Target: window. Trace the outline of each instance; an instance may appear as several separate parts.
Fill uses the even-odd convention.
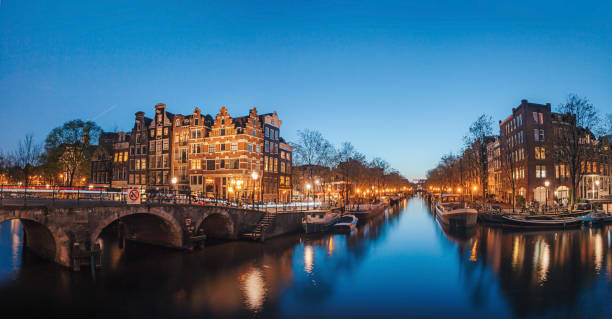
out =
[[[238,144],[236,143],[232,143],[230,147],[230,150],[233,151],[237,151],[238,149]]]
[[[169,150],[169,141],[170,140],[167,139],[163,140],[163,150]]]
[[[153,130],[150,130],[150,137],[154,137],[155,135],[155,130],[151,129]]]
[[[535,158],[538,160],[544,160],[545,158],[545,148],[543,147],[535,147]]]
[[[256,145],[256,153],[260,153],[261,152],[261,148],[260,145]]]
[[[546,178],[546,166],[544,165],[536,165],[536,178]]]
[[[163,132],[164,130],[164,135],[167,136],[168,134],[168,127],[164,127]]]
[[[180,125],[180,120],[176,120],[175,125],[175,127],[179,127]]]
[[[239,169],[239,159],[231,159],[230,162],[230,167],[228,168],[233,169]]]
[[[221,159],[219,163],[220,163],[220,168],[225,168],[225,159]]]
[[[156,152],[161,152],[162,150],[162,145],[163,147],[162,141],[158,141],[156,144]]]
[[[533,112],[533,117],[535,125],[536,124],[543,124],[543,113],[539,112]]]
[[[264,152],[268,153],[269,151],[269,144],[267,140],[264,142]]]
[[[220,132],[220,136],[225,136],[225,129],[221,129]]]
[[[220,149],[221,151],[225,151],[226,149],[226,145],[227,144],[224,143],[220,144]]]
[[[213,144],[209,144],[208,147],[208,152],[210,153],[214,153],[215,151],[215,145]]]
[[[273,170],[276,174],[278,171],[278,158],[274,158],[273,169]]]
[[[252,152],[252,145],[250,144],[248,144],[247,149],[248,147],[248,152]]]
[[[158,126],[156,129],[156,135],[157,137],[161,137],[162,135],[162,131],[163,127],[162,126]]]
[[[191,160],[191,169],[201,169],[201,161],[199,160]]]
[[[544,130],[542,129],[534,129],[534,140],[537,142],[543,142],[544,140]]]
[[[266,156],[264,156],[264,170],[267,171],[268,171],[268,157]]]
[[[140,170],[141,168],[141,163],[140,159],[138,159],[134,161],[132,159],[130,162],[130,166],[133,166],[130,168],[134,169],[133,164],[135,161],[135,168],[136,170]]]
[[[265,134],[263,134],[267,137],[271,136],[269,134],[269,127],[265,127]]]
[[[194,123],[197,127],[199,124],[199,118],[195,118]]]
[[[215,160],[207,160],[206,163],[206,169],[209,170],[215,170]]]
[[[256,129],[253,129],[252,134],[254,136],[256,136]]]

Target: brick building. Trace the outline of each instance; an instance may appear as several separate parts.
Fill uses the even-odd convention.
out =
[[[148,172],[147,168],[148,154],[148,128],[152,122],[152,119],[145,117],[143,112],[135,112],[135,122],[130,136],[129,147],[129,157],[128,186],[136,188],[146,188]]]
[[[516,194],[523,197],[527,202],[534,201],[541,203],[552,203],[555,199],[560,200],[570,198],[569,169],[563,165],[554,162],[547,152],[547,144],[555,131],[564,125],[568,125],[568,115],[551,112],[551,104],[530,103],[526,100],[522,100],[520,105],[512,110],[512,114],[507,118],[499,123],[500,129],[501,156],[506,156],[513,162],[513,170],[512,175],[516,182]],[[577,197],[585,199],[601,198],[610,194],[610,166],[603,155],[597,160],[583,163],[583,170],[585,174],[580,183]],[[496,195],[509,200],[511,191],[505,182],[504,191],[498,190]],[[594,145],[598,143],[590,132],[585,132],[586,142]]]
[[[113,144],[121,154],[111,165],[114,173],[116,167],[122,175],[117,180],[121,187],[133,187],[161,191],[179,191],[213,198],[248,201],[252,200],[279,201],[290,201],[292,194],[291,161],[293,148],[280,137],[280,129],[281,123],[276,112],[260,115],[254,107],[247,116],[232,117],[226,108],[222,107],[214,118],[210,115],[203,115],[198,107],[189,115],[173,114],[167,111],[165,104],[160,103],[155,106],[155,115],[152,119],[144,116],[145,112],[136,112],[134,126],[130,134],[124,134],[122,145]],[[92,177],[102,178],[108,161],[108,146],[100,148],[96,165],[92,165]]]

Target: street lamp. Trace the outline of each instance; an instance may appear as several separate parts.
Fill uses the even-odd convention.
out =
[[[545,184],[544,182],[546,189],[546,209],[548,206],[548,187],[550,186],[550,182],[547,180],[546,182],[545,180]]]
[[[310,195],[310,191],[311,187],[312,187],[310,183],[308,183],[306,184],[307,194],[307,200],[309,199]]]
[[[256,182],[259,176],[257,172],[255,171],[253,171],[251,175],[253,182],[252,200],[253,209],[254,211],[254,201],[255,189]]]
[[[176,199],[177,195],[176,188],[177,178],[175,177],[174,176],[171,180],[171,182],[173,186],[173,190],[175,191],[174,198],[174,202],[176,205]]]
[[[471,201],[474,202],[473,197],[474,192],[476,192],[478,188],[475,184],[472,188],[471,197],[472,197]]]
[[[595,196],[596,192],[595,194],[595,184],[599,190],[599,186],[600,182],[599,180],[596,180],[593,185],[593,199],[597,199],[598,196]]]

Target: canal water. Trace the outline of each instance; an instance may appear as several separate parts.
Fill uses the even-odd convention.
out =
[[[88,271],[73,273],[38,258],[22,248],[22,228],[17,220],[0,224],[0,303],[3,315],[14,312],[23,316],[36,316],[74,318],[235,318],[506,318],[612,318],[612,259],[611,226],[564,231],[507,232],[497,228],[479,227],[471,232],[457,233],[445,231],[434,218],[423,200],[414,198],[363,225],[350,235],[286,236],[261,243],[245,242],[219,243],[193,253],[185,253],[132,243],[120,248],[111,235],[104,239],[104,269],[95,273]]]

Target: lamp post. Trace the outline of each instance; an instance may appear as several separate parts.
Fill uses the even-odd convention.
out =
[[[310,195],[311,184],[309,183],[306,184],[307,194],[307,200],[309,199]],[[309,204],[308,205],[309,207]]]
[[[598,190],[599,190],[599,186],[600,182],[599,180],[596,180],[593,185],[593,199],[597,199],[598,196],[595,195],[595,185],[596,185]]]
[[[254,204],[255,196],[254,198],[256,187],[256,182],[259,176],[257,172],[255,171],[253,171],[251,175],[253,183],[252,197],[252,201],[253,211],[254,209]]]
[[[176,188],[177,178],[175,177],[174,176],[171,180],[172,186],[174,193],[174,202],[176,205],[177,192]]]
[[[544,182],[546,189],[546,209],[548,206],[548,189],[550,185],[550,183],[547,179],[547,181],[545,181],[545,184]]]
[[[473,193],[477,191],[477,187],[475,184],[472,188],[471,197],[471,201],[474,202],[473,195]]]

